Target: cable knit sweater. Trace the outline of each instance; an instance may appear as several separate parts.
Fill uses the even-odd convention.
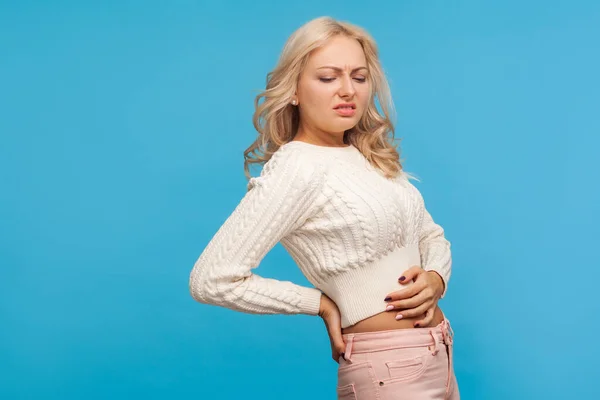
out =
[[[402,290],[411,285],[399,285],[398,279],[402,272],[414,265],[438,272],[444,281],[446,294],[451,272],[450,244],[440,226],[433,221],[417,188],[410,183],[404,171],[395,179],[386,178],[381,171],[373,167],[355,146],[331,147],[293,141],[282,145],[264,165],[259,176],[249,179],[247,193],[210,241],[193,266],[189,279],[190,293],[197,302],[217,305],[248,313],[273,314],[318,314],[322,292],[329,296],[340,309],[343,328],[386,310],[385,296],[394,291]],[[252,272],[278,241],[283,245],[313,287],[263,277]]]

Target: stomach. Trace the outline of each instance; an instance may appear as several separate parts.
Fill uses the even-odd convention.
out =
[[[364,319],[353,325],[342,329],[342,334],[352,333],[371,332],[398,329],[414,329],[414,323],[424,318],[424,315],[420,315],[412,318],[404,318],[400,320],[396,320],[395,317],[401,310],[392,310],[390,311],[384,311],[368,318]],[[436,306],[433,318],[431,322],[422,326],[418,328],[438,326],[445,318],[443,313],[439,306]]]

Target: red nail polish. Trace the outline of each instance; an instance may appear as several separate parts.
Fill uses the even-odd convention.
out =
[[[420,326],[417,322],[417,324],[415,324],[415,327],[418,328]]]
[[[404,281],[406,279],[405,276],[401,276],[399,279],[399,281]]]
[[[384,301],[390,301],[391,300],[391,296],[390,298],[389,296],[385,298]]]

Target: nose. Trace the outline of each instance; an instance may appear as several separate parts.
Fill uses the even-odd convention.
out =
[[[341,79],[341,86],[339,92],[340,97],[347,98],[349,98],[353,97],[356,91],[354,87],[354,84],[351,77],[349,76],[343,76]]]

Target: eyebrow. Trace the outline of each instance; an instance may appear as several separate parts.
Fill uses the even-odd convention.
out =
[[[332,69],[341,72],[342,70],[343,69],[335,66],[323,66],[316,69],[322,69],[327,68]],[[360,66],[360,67],[355,68],[350,72],[354,72],[359,70],[364,69],[368,70],[368,68],[364,66]]]

